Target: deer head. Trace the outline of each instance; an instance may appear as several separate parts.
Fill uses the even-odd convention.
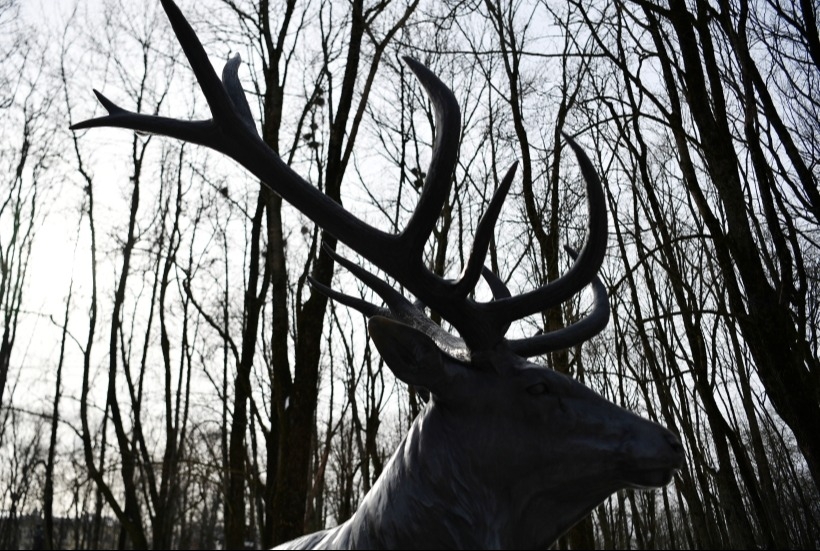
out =
[[[668,483],[683,459],[681,443],[668,430],[618,407],[572,379],[526,359],[581,343],[605,328],[610,313],[605,288],[596,275],[605,255],[607,218],[603,188],[591,162],[573,139],[565,137],[576,156],[586,183],[589,212],[587,240],[579,254],[567,249],[575,262],[566,274],[542,287],[514,296],[484,264],[494,226],[515,174],[515,165],[508,170],[478,225],[472,251],[460,277],[452,282],[432,273],[423,262],[423,249],[448,196],[459,147],[460,109],[451,91],[427,68],[410,58],[404,59],[428,93],[436,114],[436,132],[432,157],[418,205],[403,232],[388,234],[359,220],[292,171],[259,137],[237,75],[239,55],[227,61],[221,79],[216,75],[197,36],[172,0],[161,1],[210,108],[213,118],[203,121],[185,121],[128,112],[94,91],[109,114],[74,125],[74,129],[110,126],[155,133],[210,147],[233,158],[326,231],[404,286],[418,301],[413,304],[383,280],[330,250],[326,252],[372,288],[386,304],[385,308],[340,293],[313,281],[315,289],[368,315],[370,335],[387,364],[399,379],[429,392],[429,402],[356,515],[342,527],[293,541],[293,547],[530,547],[547,545],[614,491],[626,487],[657,487]],[[512,322],[563,303],[588,285],[593,287],[593,306],[586,318],[557,331],[523,339],[508,339],[504,337]],[[493,299],[483,303],[469,297],[482,276],[492,289]],[[448,333],[424,315],[425,306],[436,310],[459,334]]]

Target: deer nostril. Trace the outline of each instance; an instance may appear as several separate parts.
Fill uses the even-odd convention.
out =
[[[666,436],[667,442],[674,451],[682,455],[684,451],[682,444],[677,436],[669,432]]]

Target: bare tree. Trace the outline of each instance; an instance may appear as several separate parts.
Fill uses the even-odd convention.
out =
[[[451,84],[465,113],[453,189],[424,253],[428,267],[447,278],[463,268],[476,220],[502,179],[497,168],[519,158],[522,178],[510,190],[520,208],[505,207],[487,261],[511,289],[556,278],[563,265],[560,247],[584,237],[572,172],[564,164],[560,132],[582,133],[607,183],[612,237],[604,274],[614,313],[611,330],[582,348],[551,354],[547,362],[604,394],[678,431],[687,451],[687,466],[662,493],[615,495],[559,545],[566,547],[650,547],[814,546],[818,535],[818,332],[820,321],[817,170],[819,61],[816,6],[803,2],[519,2],[270,2],[266,0],[216,0],[182,6],[210,29],[205,46],[215,59],[240,50],[250,73],[242,75],[263,140],[323,192],[380,225],[401,228],[417,202],[435,114],[397,56],[416,55]],[[309,288],[308,276],[372,299],[321,250],[337,245],[263,187],[195,148],[178,148],[148,136],[129,138],[130,156],[117,159],[119,173],[104,168],[105,143],[79,143],[63,129],[81,105],[76,90],[90,79],[145,113],[202,112],[160,19],[112,1],[96,33],[84,33],[76,14],[62,36],[68,65],[53,70],[38,41],[55,43],[44,24],[40,39],[28,32],[19,1],[0,0],[0,164],[4,170],[0,217],[0,448],[16,467],[3,471],[4,510],[14,509],[19,527],[35,509],[43,509],[47,547],[270,545],[345,518],[380,474],[385,451],[425,405],[414,389],[396,383],[354,328],[359,324]],[[79,244],[90,242],[91,281],[73,280],[54,270],[54,287],[70,290],[70,302],[59,303],[47,397],[21,394],[28,381],[20,326],[39,315],[27,313],[27,297],[36,297],[30,266],[50,180],[70,182],[57,204],[65,206],[78,193]],[[511,330],[526,335],[572,323],[585,308],[582,300],[529,317]],[[76,388],[69,373],[76,363],[84,369]],[[65,97],[65,116],[52,103]]]

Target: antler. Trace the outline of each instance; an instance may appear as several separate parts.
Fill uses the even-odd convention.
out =
[[[461,113],[453,93],[426,67],[409,57],[403,58],[425,89],[437,117],[432,158],[418,204],[405,229],[399,234],[388,234],[361,221],[296,174],[259,136],[237,74],[240,58],[237,54],[226,63],[221,80],[216,74],[199,39],[172,0],[160,0],[211,110],[211,120],[187,121],[135,113],[122,109],[95,90],[95,95],[109,114],[73,125],[73,129],[109,126],[159,134],[208,147],[231,157],[322,228],[403,285],[424,304],[433,308],[456,328],[463,340],[456,338],[437,327],[421,311],[383,281],[331,252],[336,259],[369,285],[385,300],[393,314],[425,330],[445,349],[458,356],[503,345],[526,357],[579,343],[601,330],[608,320],[609,310],[605,290],[595,275],[605,256],[607,219],[603,190],[589,159],[571,137],[565,136],[577,157],[586,182],[590,214],[587,241],[571,269],[564,276],[538,289],[511,297],[501,281],[483,266],[500,209],[511,185],[517,164],[508,170],[477,227],[474,244],[461,277],[455,281],[446,280],[431,272],[423,263],[423,248],[448,197],[458,154]],[[592,281],[595,299],[593,313],[582,321],[561,330],[528,339],[507,341],[503,338],[511,322],[562,303]],[[370,315],[384,311],[370,304],[317,285],[325,293]],[[483,304],[468,297],[483,272],[496,298]]]

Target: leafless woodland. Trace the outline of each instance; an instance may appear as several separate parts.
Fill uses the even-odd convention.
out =
[[[490,267],[516,292],[555,278],[570,265],[562,247],[583,242],[586,215],[580,175],[560,132],[577,136],[603,178],[610,212],[610,248],[602,272],[614,313],[601,337],[540,360],[577,378],[606,397],[679,433],[686,450],[686,467],[660,492],[621,491],[559,541],[559,548],[815,548],[820,546],[820,189],[820,45],[816,2],[769,0],[481,1],[367,0],[210,0],[181,2],[217,66],[238,51],[246,63],[240,73],[262,136],[295,170],[355,214],[388,231],[402,226],[413,209],[430,156],[433,116],[425,96],[400,59],[409,54],[434,70],[455,92],[463,109],[463,140],[451,196],[426,251],[429,267],[450,278],[461,272],[478,218],[510,163],[521,165],[490,249]],[[157,2],[0,0],[0,459],[0,548],[232,548],[269,546],[347,519],[370,487],[422,404],[418,396],[393,378],[367,340],[363,317],[310,290],[306,277],[373,299],[321,250],[322,235],[308,220],[234,165],[201,148],[119,130],[71,132],[68,125],[100,113],[90,89],[99,88],[124,108],[185,118],[207,118],[207,110]],[[582,316],[590,302],[583,298],[515,325],[520,336],[559,328]]]

